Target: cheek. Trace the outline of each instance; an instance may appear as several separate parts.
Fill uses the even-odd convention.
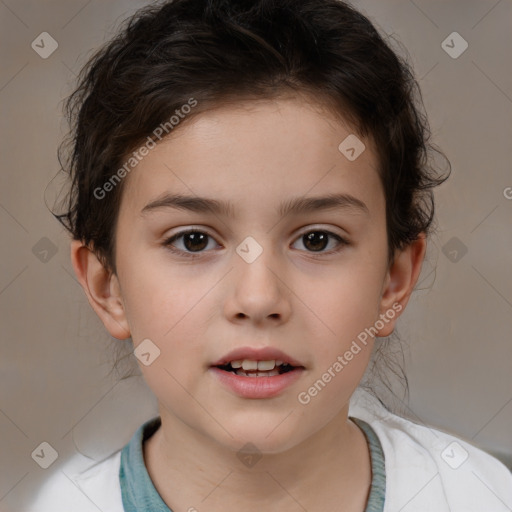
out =
[[[307,307],[302,308],[309,319],[308,323],[313,326],[316,334],[326,340],[331,340],[336,344],[342,346],[353,339],[362,331],[373,324],[378,317],[382,277],[376,265],[372,266],[361,263],[339,268],[333,271],[330,275],[305,284],[303,288],[295,291]],[[332,343],[326,343],[325,347],[328,351]]]
[[[172,337],[175,332],[183,329],[185,325],[191,328],[190,323],[194,316],[197,320],[197,309],[204,300],[205,291],[210,287],[205,281],[196,278],[192,278],[185,272],[181,272],[175,267],[150,264],[142,264],[139,258],[138,265],[124,265],[123,270],[123,296],[126,312],[134,340],[139,340],[146,337],[165,340]]]
[[[148,384],[158,394],[158,389],[169,390],[169,386],[174,387],[179,386],[175,380],[187,385],[192,373],[189,369],[195,367],[199,370],[204,361],[205,325],[212,315],[210,298],[206,293],[215,284],[204,280],[190,277],[187,273],[179,272],[169,267],[153,265],[141,265],[139,260],[139,265],[131,267],[125,266],[123,293],[125,300],[125,310],[128,319],[135,348],[145,339],[151,340],[160,352],[154,362],[147,366],[138,361],[139,366]],[[187,399],[178,392],[176,400]]]

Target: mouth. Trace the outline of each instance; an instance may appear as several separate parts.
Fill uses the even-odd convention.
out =
[[[240,397],[247,399],[266,399],[276,397],[293,385],[300,379],[306,369],[300,362],[291,359],[282,352],[272,349],[267,349],[256,351],[241,349],[233,352],[209,368],[215,380],[231,392]]]
[[[280,360],[253,360],[246,359],[242,360],[234,360],[224,364],[216,365],[213,366],[223,371],[232,373],[239,376],[248,377],[272,377],[291,372],[297,369],[304,369],[304,366],[295,366],[287,362]]]

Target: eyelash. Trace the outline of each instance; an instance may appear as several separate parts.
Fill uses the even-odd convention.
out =
[[[205,234],[208,237],[213,239],[213,237],[204,231],[197,229],[190,229],[188,230],[182,231],[175,234],[163,242],[163,245],[172,252],[184,257],[194,259],[202,256],[205,251],[204,250],[196,253],[180,250],[172,246],[172,243],[185,235],[195,233]],[[303,232],[296,240],[310,233],[324,233],[338,241],[339,245],[336,249],[325,252],[306,251],[310,252],[312,257],[318,257],[324,255],[336,254],[341,251],[345,247],[351,245],[347,240],[336,234],[327,230],[317,229],[313,229],[308,231]]]

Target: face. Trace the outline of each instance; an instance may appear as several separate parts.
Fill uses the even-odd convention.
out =
[[[361,139],[367,148],[352,162],[337,147],[353,132],[347,124],[299,98],[245,103],[200,114],[150,151],[126,179],[116,231],[117,277],[125,316],[136,348],[144,341],[151,354],[158,348],[161,353],[148,365],[139,363],[145,379],[159,401],[162,421],[197,433],[234,450],[249,441],[265,452],[277,453],[301,443],[347,411],[347,405],[368,364],[374,339],[362,336],[390,307],[382,298],[388,282],[387,243],[384,194],[377,172],[377,156],[370,140]],[[280,351],[297,364],[290,377],[245,377],[211,367],[237,348],[261,349],[267,346]],[[170,195],[194,196],[229,204],[222,210],[173,206]],[[328,207],[309,202],[317,208],[285,210],[297,201],[336,196],[346,199]],[[279,379],[282,384],[243,384],[261,379]],[[323,375],[323,384],[308,392]],[[280,359],[266,354],[261,359]]]

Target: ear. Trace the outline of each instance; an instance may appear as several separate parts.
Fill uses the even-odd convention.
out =
[[[130,330],[126,317],[119,282],[116,275],[110,271],[106,270],[94,252],[80,241],[74,240],[71,243],[71,261],[76,275],[93,309],[100,318],[108,331],[114,338],[122,340],[130,337]]]
[[[394,260],[388,269],[384,284],[381,298],[380,311],[381,317],[386,320],[383,328],[379,330],[376,336],[381,337],[389,336],[393,331],[398,318],[405,308],[408,302],[420,274],[426,250],[426,235],[422,232],[417,239],[401,251],[396,251]]]

